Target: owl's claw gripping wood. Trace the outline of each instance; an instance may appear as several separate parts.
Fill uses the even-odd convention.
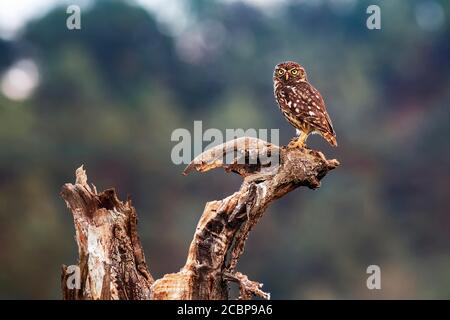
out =
[[[300,131],[300,133],[298,137],[294,137],[290,142],[288,145],[288,148],[301,148],[299,149],[307,148],[306,145],[306,141],[308,134],[307,134],[302,131]]]
[[[306,144],[298,138],[295,138],[291,140],[288,145],[288,148],[295,149],[295,148],[299,148],[301,149],[306,148]]]

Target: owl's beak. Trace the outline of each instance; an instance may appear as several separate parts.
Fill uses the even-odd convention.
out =
[[[285,74],[285,80],[287,81],[289,77],[289,73],[287,71]]]

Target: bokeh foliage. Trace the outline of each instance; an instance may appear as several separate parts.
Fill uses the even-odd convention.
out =
[[[434,1],[379,1],[382,11],[382,30],[370,31],[365,26],[367,1],[358,1],[349,9],[334,7],[340,1],[289,2],[262,11],[240,2],[190,1],[190,25],[183,33],[171,34],[158,23],[154,15],[140,7],[124,1],[95,1],[82,12],[82,31],[70,31],[65,28],[66,10],[63,6],[28,24],[20,36],[10,41],[0,40],[0,72],[5,71],[15,60],[26,58],[36,61],[40,72],[40,84],[32,98],[20,102],[12,101],[0,94],[0,298],[59,298],[60,265],[74,263],[77,257],[71,215],[58,195],[61,185],[74,179],[74,170],[83,163],[87,169],[89,178],[101,189],[115,185],[122,199],[131,194],[140,218],[139,229],[151,271],[156,278],[182,267],[198,219],[206,201],[227,196],[239,186],[240,178],[218,172],[182,177],[182,168],[171,163],[170,152],[175,143],[170,141],[172,130],[182,127],[192,130],[194,120],[203,120],[203,128],[280,128],[282,144],[295,133],[278,111],[274,101],[271,76],[274,65],[283,60],[295,60],[306,66],[310,80],[324,95],[338,136],[339,148],[331,149],[318,136],[310,137],[309,144],[340,160],[343,165],[328,175],[319,191],[298,190],[274,204],[252,234],[238,268],[255,280],[262,281],[273,298],[450,298],[450,184],[450,149],[447,139],[450,134],[450,18],[448,1],[438,1],[445,13],[445,21],[438,30],[422,30],[416,22],[417,7]],[[382,268],[382,291],[373,292],[366,289],[366,267],[375,263]]]

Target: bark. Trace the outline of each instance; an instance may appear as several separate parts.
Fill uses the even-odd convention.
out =
[[[70,287],[71,274],[64,265],[62,273],[63,299],[153,299],[157,300],[229,299],[228,282],[235,282],[239,285],[240,299],[250,299],[255,296],[268,300],[271,295],[261,290],[262,284],[249,280],[247,276],[235,270],[249,234],[271,203],[300,186],[316,189],[320,186],[320,181],[328,172],[339,165],[338,160],[327,160],[320,152],[307,149],[280,147],[255,138],[242,138],[233,140],[202,153],[185,169],[184,175],[194,171],[203,172],[220,167],[239,174],[243,177],[243,183],[238,191],[224,199],[208,202],[198,223],[184,267],[178,273],[170,273],[155,281],[149,272],[137,231],[137,221],[136,212],[129,199],[125,202],[119,201],[113,188],[99,193],[87,184],[87,175],[81,166],[76,172],[76,184],[64,184],[61,194],[73,214],[79,253],[80,286],[77,290]]]

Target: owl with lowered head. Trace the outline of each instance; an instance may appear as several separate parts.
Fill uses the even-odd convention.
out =
[[[298,137],[290,142],[289,147],[305,147],[305,143],[309,134],[319,134],[328,142],[333,146],[337,146],[336,134],[333,128],[331,120],[326,110],[324,101],[318,90],[309,83],[304,69],[300,64],[290,61],[279,63],[275,68],[273,77],[274,83],[274,94],[280,109],[287,120],[292,125],[297,129]]]

